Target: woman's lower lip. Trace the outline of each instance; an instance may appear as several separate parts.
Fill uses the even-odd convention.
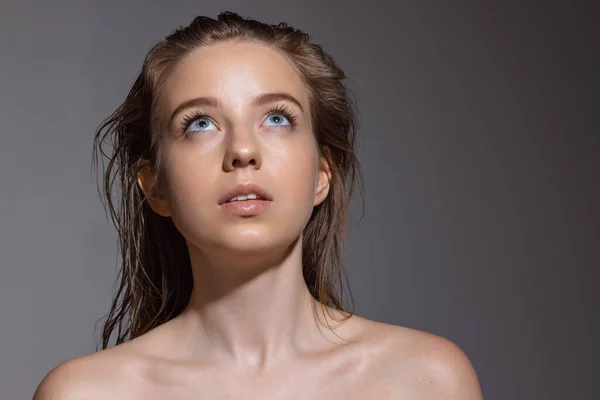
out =
[[[253,216],[260,214],[266,210],[269,205],[270,201],[264,200],[246,200],[242,201],[236,201],[225,203],[221,206],[226,210],[230,212],[235,215],[244,217]]]

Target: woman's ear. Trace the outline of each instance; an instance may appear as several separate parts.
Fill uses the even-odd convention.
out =
[[[156,177],[150,167],[144,164],[140,169],[137,175],[137,182],[143,192],[148,203],[154,212],[164,217],[169,217],[171,214],[167,198],[160,188],[156,185],[153,187]]]
[[[315,197],[314,202],[314,206],[321,204],[326,198],[329,192],[331,184],[331,172],[329,163],[330,155],[328,148],[323,148],[326,155],[320,156],[319,163],[319,168],[316,187]]]

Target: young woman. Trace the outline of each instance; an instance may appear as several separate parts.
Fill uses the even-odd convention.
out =
[[[215,19],[199,16],[188,26],[175,31],[151,50],[125,102],[97,130],[95,151],[109,157],[104,190],[118,231],[122,252],[122,281],[103,330],[102,351],[67,361],[49,372],[38,388],[34,399],[331,399],[481,399],[477,377],[466,355],[453,342],[429,333],[367,320],[344,309],[342,262],[350,196],[361,175],[354,148],[356,125],[354,105],[343,74],[334,61],[304,33],[285,24],[269,25],[225,11]],[[109,137],[112,141],[111,154],[107,155],[101,145]],[[117,346],[107,347],[112,333],[116,333]],[[121,183],[115,193],[114,181]]]

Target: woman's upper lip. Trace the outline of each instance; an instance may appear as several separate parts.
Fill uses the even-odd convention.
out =
[[[269,192],[257,184],[250,182],[245,183],[238,183],[231,187],[220,196],[219,201],[219,206],[227,202],[232,198],[238,196],[253,193],[265,200],[272,201],[272,198]]]

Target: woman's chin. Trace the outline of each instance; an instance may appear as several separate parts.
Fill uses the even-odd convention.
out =
[[[284,237],[268,232],[262,232],[258,230],[249,230],[247,229],[236,232],[229,232],[221,237],[217,246],[229,253],[235,253],[242,254],[246,256],[258,256],[278,253],[280,254],[289,252],[297,241],[298,237]]]

